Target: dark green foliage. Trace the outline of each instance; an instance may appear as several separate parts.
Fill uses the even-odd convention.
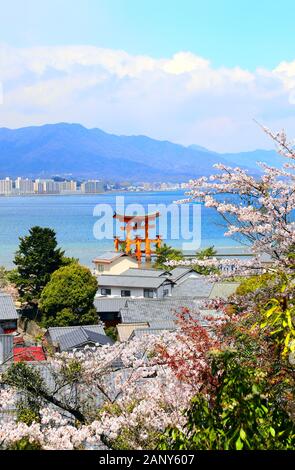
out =
[[[156,260],[154,266],[155,268],[167,270],[171,269],[171,267],[165,265],[166,262],[172,260],[179,261],[183,259],[183,255],[181,251],[177,249],[173,248],[165,243],[164,243],[162,247],[156,249]]]
[[[197,251],[196,254],[196,258],[201,260],[205,260],[204,259],[216,256],[217,252],[214,247],[215,246],[211,246],[202,250]]]
[[[45,387],[43,379],[40,373],[37,369],[20,362],[12,365],[9,368],[2,376],[2,382],[22,392],[22,396],[17,403],[17,421],[30,425],[34,422],[40,422],[40,416],[39,411],[42,404],[42,395],[49,393]]]
[[[201,261],[216,256],[217,252],[214,248],[214,246],[212,246],[196,252],[196,259],[201,260]],[[192,267],[198,274],[207,275],[211,274],[218,273],[218,269],[215,267],[209,267],[199,266],[195,263]]]
[[[20,400],[17,404],[17,421],[20,422],[27,424],[29,426],[35,422],[35,423],[40,422],[40,415],[39,413],[40,409],[39,405],[37,401],[29,398],[27,397],[26,399]]]
[[[13,364],[1,377],[1,383],[13,387],[23,395],[18,407],[18,420],[28,423],[34,421],[38,421],[38,417],[41,406],[45,406],[52,405],[71,414],[79,423],[85,423],[85,416],[79,406],[75,405],[76,399],[76,385],[81,377],[81,366],[79,362],[74,359],[62,366],[58,373],[51,369],[52,376],[56,384],[56,386],[54,390],[48,388],[40,372],[36,367],[22,363]],[[66,389],[68,393],[60,393],[60,391]]]
[[[2,381],[8,385],[19,390],[30,389],[33,394],[38,393],[43,386],[43,380],[39,371],[35,368],[27,366],[25,363],[20,362],[15,364],[14,364],[3,374]]]
[[[0,266],[0,289],[4,288],[9,284],[8,277],[8,273],[6,269],[2,266]]]
[[[70,257],[63,256],[62,259],[62,265],[60,266],[67,266],[73,264],[77,264],[79,263],[79,259],[78,258]]]
[[[106,335],[110,337],[114,342],[118,341],[118,332],[116,327],[112,326],[105,329],[105,331]]]
[[[77,264],[72,264],[61,268],[52,274],[51,279],[43,291],[41,297],[39,305],[40,310],[43,316],[43,321],[45,326],[61,326],[89,324],[97,323],[98,317],[95,309],[93,305],[94,298],[97,291],[97,279],[91,274],[90,270]]]
[[[160,448],[166,450],[264,450],[295,449],[295,426],[286,412],[273,398],[269,392],[265,375],[258,369],[241,364],[239,355],[234,352],[227,351],[218,355],[213,363],[213,373],[222,373],[215,399],[211,403],[202,395],[197,395],[192,401],[191,408],[186,412],[187,424],[183,432],[176,428],[168,430],[161,441]]]
[[[12,279],[18,289],[21,301],[25,304],[29,304],[36,305],[43,289],[50,279],[52,273],[63,265],[63,257],[64,253],[57,247],[56,235],[54,231],[48,228],[44,228],[36,226],[29,229],[29,235],[20,238],[20,243],[19,248],[15,255],[14,263],[17,267]]]
[[[34,442],[30,442],[28,438],[22,438],[22,439],[16,442],[11,446],[10,445],[9,450],[17,450],[24,451],[29,450],[27,451],[38,450],[42,450],[42,448],[41,444]]]
[[[246,295],[247,294],[252,293],[260,289],[268,287],[271,282],[275,279],[275,275],[268,273],[260,275],[252,276],[243,280],[240,285],[237,289],[236,294],[242,296]]]

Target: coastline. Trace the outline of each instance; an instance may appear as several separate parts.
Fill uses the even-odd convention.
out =
[[[73,192],[71,193],[57,193],[53,194],[51,193],[29,194],[0,194],[0,199],[13,198],[17,198],[46,197],[50,196],[51,197],[57,197],[63,196],[61,197],[78,196],[89,196],[87,197],[95,196],[110,195],[114,195],[122,193],[131,194],[136,194],[140,193],[149,194],[158,193],[181,192],[186,192],[182,189],[177,189],[155,190],[140,190],[136,191],[121,189],[115,190],[110,190],[102,192],[92,193]]]

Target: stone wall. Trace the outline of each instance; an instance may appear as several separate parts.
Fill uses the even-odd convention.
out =
[[[19,319],[18,326],[18,330],[19,328],[20,332],[24,332],[29,335],[35,338],[36,336],[40,336],[45,334],[46,330],[42,328],[35,322],[34,321],[24,317]]]

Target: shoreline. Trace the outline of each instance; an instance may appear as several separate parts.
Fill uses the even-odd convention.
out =
[[[64,197],[77,196],[98,196],[116,194],[124,193],[129,194],[143,194],[141,193],[149,194],[158,193],[181,192],[185,192],[185,190],[179,189],[155,190],[147,190],[133,191],[121,189],[116,190],[112,190],[96,193],[84,193],[76,192],[63,194],[63,193],[52,194],[48,193],[42,194],[43,193],[37,194],[0,194],[0,199],[13,198],[23,198],[46,197],[55,197],[60,196]]]

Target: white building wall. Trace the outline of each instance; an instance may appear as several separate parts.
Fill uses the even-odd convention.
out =
[[[118,275],[123,273],[129,269],[130,268],[138,268],[138,264],[136,260],[131,258],[125,257],[120,257],[122,258],[117,258],[117,259],[110,263],[94,263],[95,265],[95,271],[100,274]],[[99,271],[98,269],[98,265],[102,266],[103,267],[103,271]]]
[[[103,288],[107,289],[111,289],[111,297],[121,297],[121,291],[124,290],[130,290],[131,294],[131,297],[140,298],[144,297],[144,292],[145,288],[133,287],[113,287],[100,285],[98,289],[97,295],[99,296],[103,296],[105,295],[101,293],[101,289]],[[167,296],[171,296],[172,290],[171,284],[166,284],[168,285],[162,285],[157,290],[156,288],[154,293],[153,298],[162,299],[164,296],[164,289],[168,289],[168,293]]]
[[[143,288],[125,287],[111,287],[107,286],[106,289],[111,289],[111,296],[120,297],[121,297],[121,291],[124,290],[130,290],[131,292],[131,297],[142,297],[144,296],[144,292]],[[97,295],[102,295],[101,292],[101,288],[104,288],[104,286],[99,286],[98,290]]]

